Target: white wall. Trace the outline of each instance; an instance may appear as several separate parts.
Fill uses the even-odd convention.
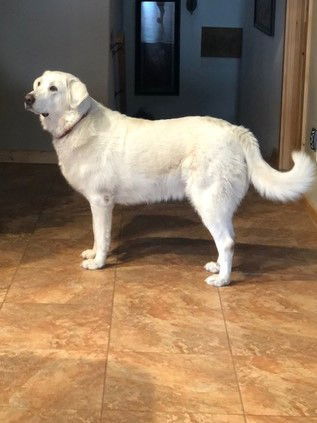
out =
[[[273,150],[278,148],[280,129],[283,61],[285,18],[285,14],[286,0],[280,0],[276,2],[275,30],[274,37],[269,36],[254,27],[254,0],[245,0],[245,20],[243,28],[244,34],[243,49],[240,78],[239,120],[241,124],[251,129],[255,134],[259,140],[263,154],[268,157],[272,154]]]
[[[48,150],[52,148],[49,136],[42,131],[37,118],[33,115],[24,111],[23,100],[26,93],[31,90],[33,80],[46,69],[67,71],[80,77],[87,85],[92,96],[103,102],[107,102],[109,94],[108,79],[109,53],[109,15],[110,0],[56,0],[52,1],[34,0],[1,0],[0,27],[0,55],[1,59],[0,70],[0,149],[43,150]]]
[[[134,96],[134,65],[135,43],[135,0],[124,0],[124,27],[126,40],[127,88],[127,96],[128,114],[134,115],[140,107],[153,114],[157,118],[166,118],[187,115],[207,114],[226,119],[233,122],[237,121],[237,112],[240,59],[230,58],[201,58],[201,26],[230,27],[242,27],[245,0],[199,0],[197,10],[191,15],[186,8],[186,1],[181,1],[180,67],[180,96]]]

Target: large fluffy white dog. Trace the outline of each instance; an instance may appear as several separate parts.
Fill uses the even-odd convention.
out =
[[[84,251],[82,266],[87,269],[99,269],[105,265],[110,239],[113,204],[130,204],[181,199],[185,197],[191,202],[214,239],[219,253],[217,262],[206,263],[205,269],[214,273],[205,280],[210,285],[221,286],[229,284],[233,257],[234,237],[232,218],[251,181],[260,194],[270,199],[284,201],[296,199],[308,189],[314,179],[315,166],[308,156],[300,152],[292,153],[295,164],[291,171],[284,173],[274,170],[262,158],[257,141],[251,132],[243,127],[235,126],[225,121],[209,117],[188,117],[176,119],[152,121],[128,117],[105,107],[90,97],[84,84],[72,74],[47,70],[43,75],[35,80],[32,91],[25,98],[25,107],[40,116],[43,128],[51,133],[62,173],[71,186],[86,197],[91,206],[93,221],[94,245],[92,249]]]

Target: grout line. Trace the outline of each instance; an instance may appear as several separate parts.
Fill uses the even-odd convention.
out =
[[[239,381],[238,377],[235,363],[233,355],[232,350],[231,344],[226,321],[225,316],[223,305],[219,288],[217,288],[222,314],[224,322],[225,329],[227,337],[229,350],[231,356],[233,368],[234,370],[236,382],[239,394],[240,401],[245,423],[247,423],[247,419],[244,407]]]
[[[113,320],[114,304],[116,286],[117,272],[118,261],[118,257],[116,257],[115,268],[114,276],[113,281],[113,292],[111,306],[111,314],[109,328],[108,339],[107,352],[104,371],[104,378],[102,394],[102,400],[100,414],[100,422],[102,422],[103,415],[104,409],[104,403],[106,387],[106,382],[108,366],[108,360],[110,348],[112,324]],[[122,227],[122,219],[123,221],[122,210],[120,213],[120,221],[119,225],[120,227],[118,239],[121,239]]]
[[[29,246],[35,231],[42,215],[50,194],[50,190],[54,187],[54,182],[57,178],[56,174],[52,179],[52,181],[49,189],[46,196],[40,204],[37,219],[35,219],[32,230],[29,235],[29,238],[27,239],[25,247],[18,262],[15,270],[11,278],[10,284],[8,285],[2,304],[0,304],[0,312],[4,305],[10,289],[12,286],[14,282],[15,277],[18,271],[25,256],[27,250]]]

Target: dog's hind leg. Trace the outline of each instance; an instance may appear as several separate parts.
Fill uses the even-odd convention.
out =
[[[214,184],[213,186],[203,189],[197,189],[191,190],[190,197],[194,205],[204,224],[214,239],[218,252],[218,258],[217,263],[211,261],[205,265],[205,269],[213,273],[219,273],[208,277],[205,283],[219,287],[224,286],[229,284],[232,265],[234,244],[234,232],[232,222],[232,217],[237,205],[232,199],[223,185]]]
[[[206,270],[213,271],[213,268],[219,268],[219,274],[215,274],[206,278],[206,283],[216,286],[224,286],[229,284],[232,265],[234,244],[234,239],[232,223],[226,222],[221,219],[215,219],[213,215],[210,219],[203,218],[203,222],[213,237],[219,254],[217,262],[213,266],[210,262],[205,266]]]

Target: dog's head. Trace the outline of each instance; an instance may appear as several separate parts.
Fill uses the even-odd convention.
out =
[[[24,102],[26,110],[28,110],[46,117],[50,115],[57,116],[62,116],[67,112],[76,110],[79,106],[89,95],[86,86],[75,76],[67,73],[56,71],[47,71],[33,82],[33,90],[26,95]]]

